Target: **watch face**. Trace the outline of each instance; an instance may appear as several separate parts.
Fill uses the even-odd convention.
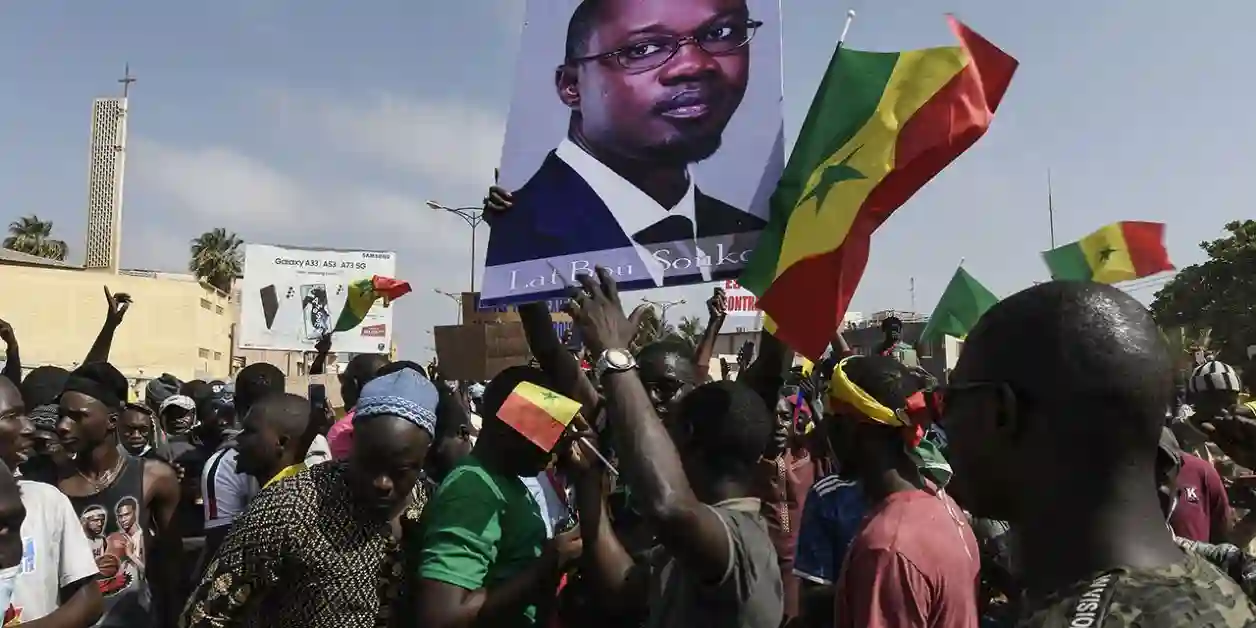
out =
[[[632,362],[632,356],[628,352],[621,350],[609,350],[606,355],[607,362],[610,367],[614,369],[624,369],[629,367]]]

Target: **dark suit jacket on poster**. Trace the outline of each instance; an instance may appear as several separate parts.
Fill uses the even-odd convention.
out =
[[[514,193],[512,209],[494,217],[486,257],[487,267],[560,256],[631,247],[635,244],[623,230],[606,204],[579,174],[552,151],[538,170],[524,186]],[[763,219],[735,208],[695,189],[695,211],[697,238],[757,232],[767,225]],[[672,239],[652,238],[657,243]]]

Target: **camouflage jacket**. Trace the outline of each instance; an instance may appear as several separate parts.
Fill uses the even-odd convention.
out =
[[[1220,569],[1240,586],[1251,600],[1256,601],[1256,556],[1249,554],[1232,544],[1211,544],[1175,536],[1175,542],[1186,551],[1195,553]]]
[[[1187,552],[1183,562],[1158,570],[1116,570],[1079,582],[1042,599],[1029,601],[1017,628],[1066,628],[1070,626],[1084,626],[1096,628],[1237,628],[1256,627],[1256,608],[1238,585],[1197,553]]]

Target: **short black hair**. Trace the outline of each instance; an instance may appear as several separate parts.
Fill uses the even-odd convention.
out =
[[[279,433],[295,439],[298,444],[307,431],[311,414],[309,401],[301,396],[281,391],[277,393],[270,394],[257,400],[253,405],[252,416],[259,416]]]
[[[21,382],[20,389],[24,404],[28,409],[56,403],[70,374],[68,370],[54,366],[40,366],[32,370]]]
[[[597,20],[599,11],[605,3],[601,0],[582,0],[573,12],[568,23],[565,44],[565,62],[570,62],[581,57],[585,56],[585,52]]]
[[[666,338],[648,344],[639,349],[636,356],[637,361],[641,361],[661,355],[672,353],[678,354],[692,362],[694,353],[694,348],[685,341],[675,338]]]
[[[244,416],[254,404],[264,397],[273,394],[285,392],[285,377],[282,371],[275,365],[263,362],[256,362],[247,365],[238,372],[235,381],[235,388],[234,405],[239,416]]]
[[[482,418],[486,421],[497,420],[497,413],[506,400],[520,383],[527,382],[552,390],[554,386],[552,379],[547,373],[538,368],[527,366],[514,366],[506,369],[497,374],[486,386],[481,404]]]
[[[381,354],[359,354],[351,359],[346,366],[340,377],[342,398],[346,407],[355,406],[362,389],[366,384],[379,375],[381,370],[389,365],[388,358]]]
[[[423,367],[413,361],[403,360],[392,362],[388,362],[374,371],[374,375],[367,380],[408,369],[415,370],[421,377],[428,378],[428,375]]]
[[[454,393],[445,386],[439,384],[436,388],[438,393],[438,401],[435,413],[437,417],[435,427],[434,440],[439,440],[456,437],[460,434],[463,428],[469,428],[471,424],[469,413],[458,400]]]
[[[748,478],[767,447],[773,431],[774,416],[761,397],[748,386],[732,381],[718,381],[705,384],[696,388],[680,400],[679,420],[689,424],[692,442],[704,452],[704,458],[716,474],[733,479],[744,480]]]
[[[129,397],[129,385],[127,379],[118,369],[108,362],[100,361],[83,364],[70,373],[70,377],[81,378],[92,381],[110,394],[114,395],[118,405],[110,410],[120,410]],[[104,402],[103,398],[97,400]]]
[[[1147,308],[1124,292],[1112,286],[1090,282],[1052,281],[1015,293],[992,307],[969,334],[963,349],[974,367],[965,374],[970,378],[1009,384],[1022,404],[1055,407],[1054,418],[1062,430],[1112,436],[1104,441],[1154,451],[1173,389],[1173,371],[1167,344]]]
[[[905,408],[907,399],[924,388],[924,383],[899,361],[889,356],[873,355],[855,357],[846,361],[842,368],[843,372],[850,381],[887,408],[894,409]]]

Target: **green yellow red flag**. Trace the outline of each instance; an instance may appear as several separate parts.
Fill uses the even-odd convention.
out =
[[[497,411],[496,416],[546,452],[553,449],[581,407],[579,402],[530,382],[520,382]]]
[[[341,312],[333,331],[338,332],[348,331],[360,325],[376,300],[382,299],[384,307],[388,307],[393,300],[411,292],[411,288],[408,282],[380,276],[375,276],[371,278],[354,281],[346,286],[346,302]]]
[[[1054,280],[1087,280],[1108,284],[1135,279],[1174,269],[1164,244],[1165,224],[1150,222],[1124,221],[1105,226],[1080,240],[1042,253]]]
[[[804,356],[818,360],[840,324],[866,266],[872,233],[902,204],[985,133],[1019,62],[955,19],[948,20],[961,45],[887,54],[838,48],[821,83],[771,203],[771,217],[739,282],[760,297],[757,305],[771,318],[764,327]]]

